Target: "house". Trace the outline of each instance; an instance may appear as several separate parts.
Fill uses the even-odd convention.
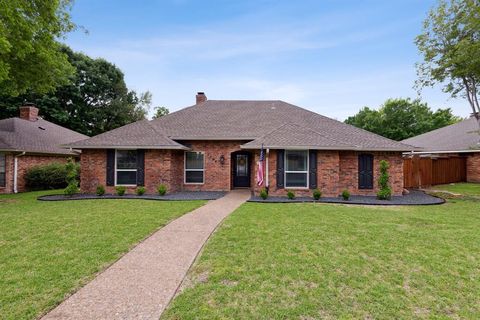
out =
[[[69,157],[79,157],[79,152],[63,148],[61,145],[83,139],[88,138],[87,136],[57,125],[48,121],[44,120],[38,116],[39,109],[30,104],[20,107],[20,116],[6,119],[0,120],[0,193],[13,193],[25,191],[26,187],[25,175],[29,168],[39,165],[43,165],[55,162],[66,162]]]
[[[458,182],[462,181],[473,182],[480,182],[480,126],[478,121],[473,114],[471,117],[460,122],[413,137],[402,141],[403,143],[415,146],[421,150],[408,153],[409,156],[415,156],[432,159],[459,159],[460,167],[464,174],[457,175],[450,181],[442,181],[445,182]],[[433,174],[433,179],[439,178],[435,176],[447,172],[446,170],[438,170],[438,173]]]
[[[236,188],[249,188],[256,192],[266,185],[271,195],[285,195],[287,190],[295,190],[297,195],[311,194],[311,189],[318,188],[326,195],[336,196],[346,188],[353,194],[373,195],[378,191],[379,160],[387,160],[390,164],[391,185],[395,196],[403,193],[403,171],[402,152],[412,150],[411,146],[405,145],[312,112],[282,101],[253,101],[207,100],[205,93],[199,92],[196,97],[196,104],[152,121],[139,121],[70,145],[73,149],[81,149],[81,192],[93,193],[98,185],[107,185],[107,192],[114,192],[114,186],[125,185],[131,193],[136,186],[145,186],[148,193],[155,193],[158,184],[165,184],[169,191],[224,191]],[[256,178],[262,145],[264,149],[266,175],[262,186],[257,185]]]

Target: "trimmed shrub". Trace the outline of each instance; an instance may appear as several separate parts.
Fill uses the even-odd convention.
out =
[[[115,186],[116,193],[118,196],[122,196],[124,195],[126,191],[126,187],[124,186],[117,186],[116,188]]]
[[[162,184],[160,184],[157,189],[158,193],[160,196],[164,196],[167,192],[167,189],[166,185]]]
[[[26,182],[26,186],[28,190],[39,190],[58,189],[65,188],[67,185],[66,179],[67,173],[65,164],[59,163],[51,163],[51,164],[36,166],[29,169],[26,173],[25,178]]]
[[[345,189],[346,190],[343,190],[341,195],[343,199],[344,200],[346,201],[350,199],[350,193],[349,191]]]
[[[105,193],[105,187],[102,185],[98,185],[96,189],[96,195],[101,196],[103,196]]]
[[[139,197],[140,196],[144,195],[146,191],[145,187],[141,186],[136,189],[136,193]]]
[[[319,200],[322,194],[322,192],[318,189],[314,189],[312,193],[313,197],[315,200]]]
[[[69,158],[67,164],[65,165],[66,171],[66,180],[67,186],[64,190],[64,194],[67,195],[73,195],[79,191],[79,186],[78,188],[79,183],[77,179],[77,166],[72,158]]]
[[[389,163],[385,160],[381,160],[380,163],[380,170],[379,185],[380,189],[378,193],[377,194],[377,198],[381,200],[390,200],[392,192],[391,189],[388,184],[389,180],[389,175],[388,171],[389,167]]]
[[[288,199],[293,200],[295,197],[295,193],[293,191],[289,190],[288,189],[287,195]]]
[[[262,188],[260,191],[260,197],[264,200],[266,200],[268,197],[268,193],[266,189],[267,188]]]

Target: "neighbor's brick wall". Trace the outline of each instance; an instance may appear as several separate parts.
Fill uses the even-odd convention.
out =
[[[18,157],[18,163],[17,188],[18,192],[22,192],[27,191],[26,187],[26,183],[25,176],[28,170],[33,167],[43,165],[54,163],[66,163],[69,157],[61,156],[55,156],[33,155],[26,155]],[[13,179],[13,168],[12,170],[12,181]],[[13,187],[13,181],[12,183],[12,189]]]
[[[6,153],[6,173],[6,183],[5,187],[0,187],[0,194],[11,193],[13,193],[13,155],[8,153]]]
[[[480,153],[475,153],[467,157],[467,182],[473,182],[480,183]]]

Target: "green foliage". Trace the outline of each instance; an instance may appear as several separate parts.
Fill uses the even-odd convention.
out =
[[[313,197],[315,200],[319,200],[321,198],[322,192],[318,189],[314,189],[312,193]]]
[[[388,184],[389,182],[389,175],[388,171],[389,167],[389,163],[385,160],[381,160],[380,163],[380,172],[379,181],[378,179],[380,189],[378,193],[377,194],[377,198],[381,200],[389,200],[391,197],[392,192],[391,189]]]
[[[103,196],[105,193],[105,187],[102,185],[98,185],[96,189],[96,195],[101,196]]]
[[[75,25],[71,22],[69,13],[72,1],[68,0],[58,0],[54,1],[48,0],[9,0],[0,2],[0,93],[8,95],[16,96],[30,90],[40,93],[45,93],[51,91],[56,87],[68,83],[69,77],[74,73],[74,69],[69,62],[65,53],[59,50],[60,45],[57,40],[74,29]]]
[[[66,178],[65,180],[67,184],[67,186],[64,190],[64,194],[67,195],[72,195],[78,192],[79,190],[78,184],[79,186],[78,179],[77,180],[78,174],[77,169],[78,165],[76,164],[72,158],[69,158],[67,164],[65,165],[66,173]]]
[[[140,196],[144,195],[146,191],[145,187],[141,186],[136,189],[136,193],[139,197]]]
[[[350,193],[349,191],[345,189],[346,190],[343,190],[341,195],[343,199],[344,201],[345,199],[345,201],[350,199]]]
[[[480,113],[478,92],[480,91],[480,2],[476,0],[454,0],[448,1],[440,0],[437,7],[432,9],[424,22],[422,33],[416,38],[415,42],[420,52],[423,56],[423,62],[417,64],[418,79],[416,83],[417,88],[430,87],[436,84],[442,84],[444,92],[450,93],[452,97],[462,96],[466,97],[474,113]]]
[[[116,193],[119,196],[123,196],[126,192],[126,187],[124,186],[117,186],[115,187]]]
[[[52,163],[52,164],[36,166],[31,168],[27,171],[25,176],[26,182],[26,186],[28,190],[39,190],[56,189],[60,189],[64,188],[69,184],[66,182],[67,176],[67,172],[65,164],[57,163]],[[78,170],[79,166],[76,164],[77,170],[77,174],[76,179],[79,178],[78,174]]]
[[[266,189],[267,188],[263,188],[260,190],[260,194],[259,194],[262,199],[265,200],[268,198],[268,193]]]
[[[352,125],[394,140],[399,141],[455,123],[461,120],[461,118],[454,116],[450,108],[433,111],[428,107],[427,103],[422,103],[419,99],[414,100],[406,99],[389,99],[377,110],[370,109],[369,107],[363,107],[357,114],[346,119],[345,123]]]
[[[166,185],[162,184],[160,184],[157,189],[157,191],[160,196],[164,196],[167,192],[167,188]]]
[[[58,87],[54,92],[47,94],[42,94],[32,91],[17,97],[13,97],[8,95],[0,96],[0,118],[14,117],[18,115],[18,108],[25,101],[32,102],[41,107],[41,114],[44,119],[90,136],[96,135],[136,121],[145,119],[151,104],[151,93],[147,91],[139,95],[134,91],[128,90],[124,80],[124,75],[120,69],[113,64],[103,59],[93,59],[81,53],[74,52],[66,46],[60,50],[68,57],[69,62],[75,67],[76,73],[70,77],[70,84]]]
[[[156,119],[166,115],[169,114],[169,109],[165,107],[156,107],[155,109],[155,113],[153,117],[153,119]]]
[[[295,194],[294,191],[290,190],[288,190],[287,195],[288,199],[293,200],[295,198]]]

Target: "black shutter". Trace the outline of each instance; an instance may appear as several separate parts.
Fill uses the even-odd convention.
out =
[[[277,183],[277,188],[284,188],[284,157],[285,151],[281,149],[279,150],[277,150],[277,173],[276,177]]]
[[[141,149],[137,150],[137,186],[144,186],[144,179],[145,173],[144,175],[145,159],[145,150]]]
[[[312,189],[316,189],[317,187],[317,151],[315,150],[310,150],[309,153],[309,188]]]
[[[115,177],[114,178],[115,172],[115,150],[113,149],[107,149],[107,156],[106,175],[106,182],[107,186],[112,186],[114,185]]]
[[[359,189],[373,189],[373,155],[369,154],[360,154],[358,157],[358,181]]]

